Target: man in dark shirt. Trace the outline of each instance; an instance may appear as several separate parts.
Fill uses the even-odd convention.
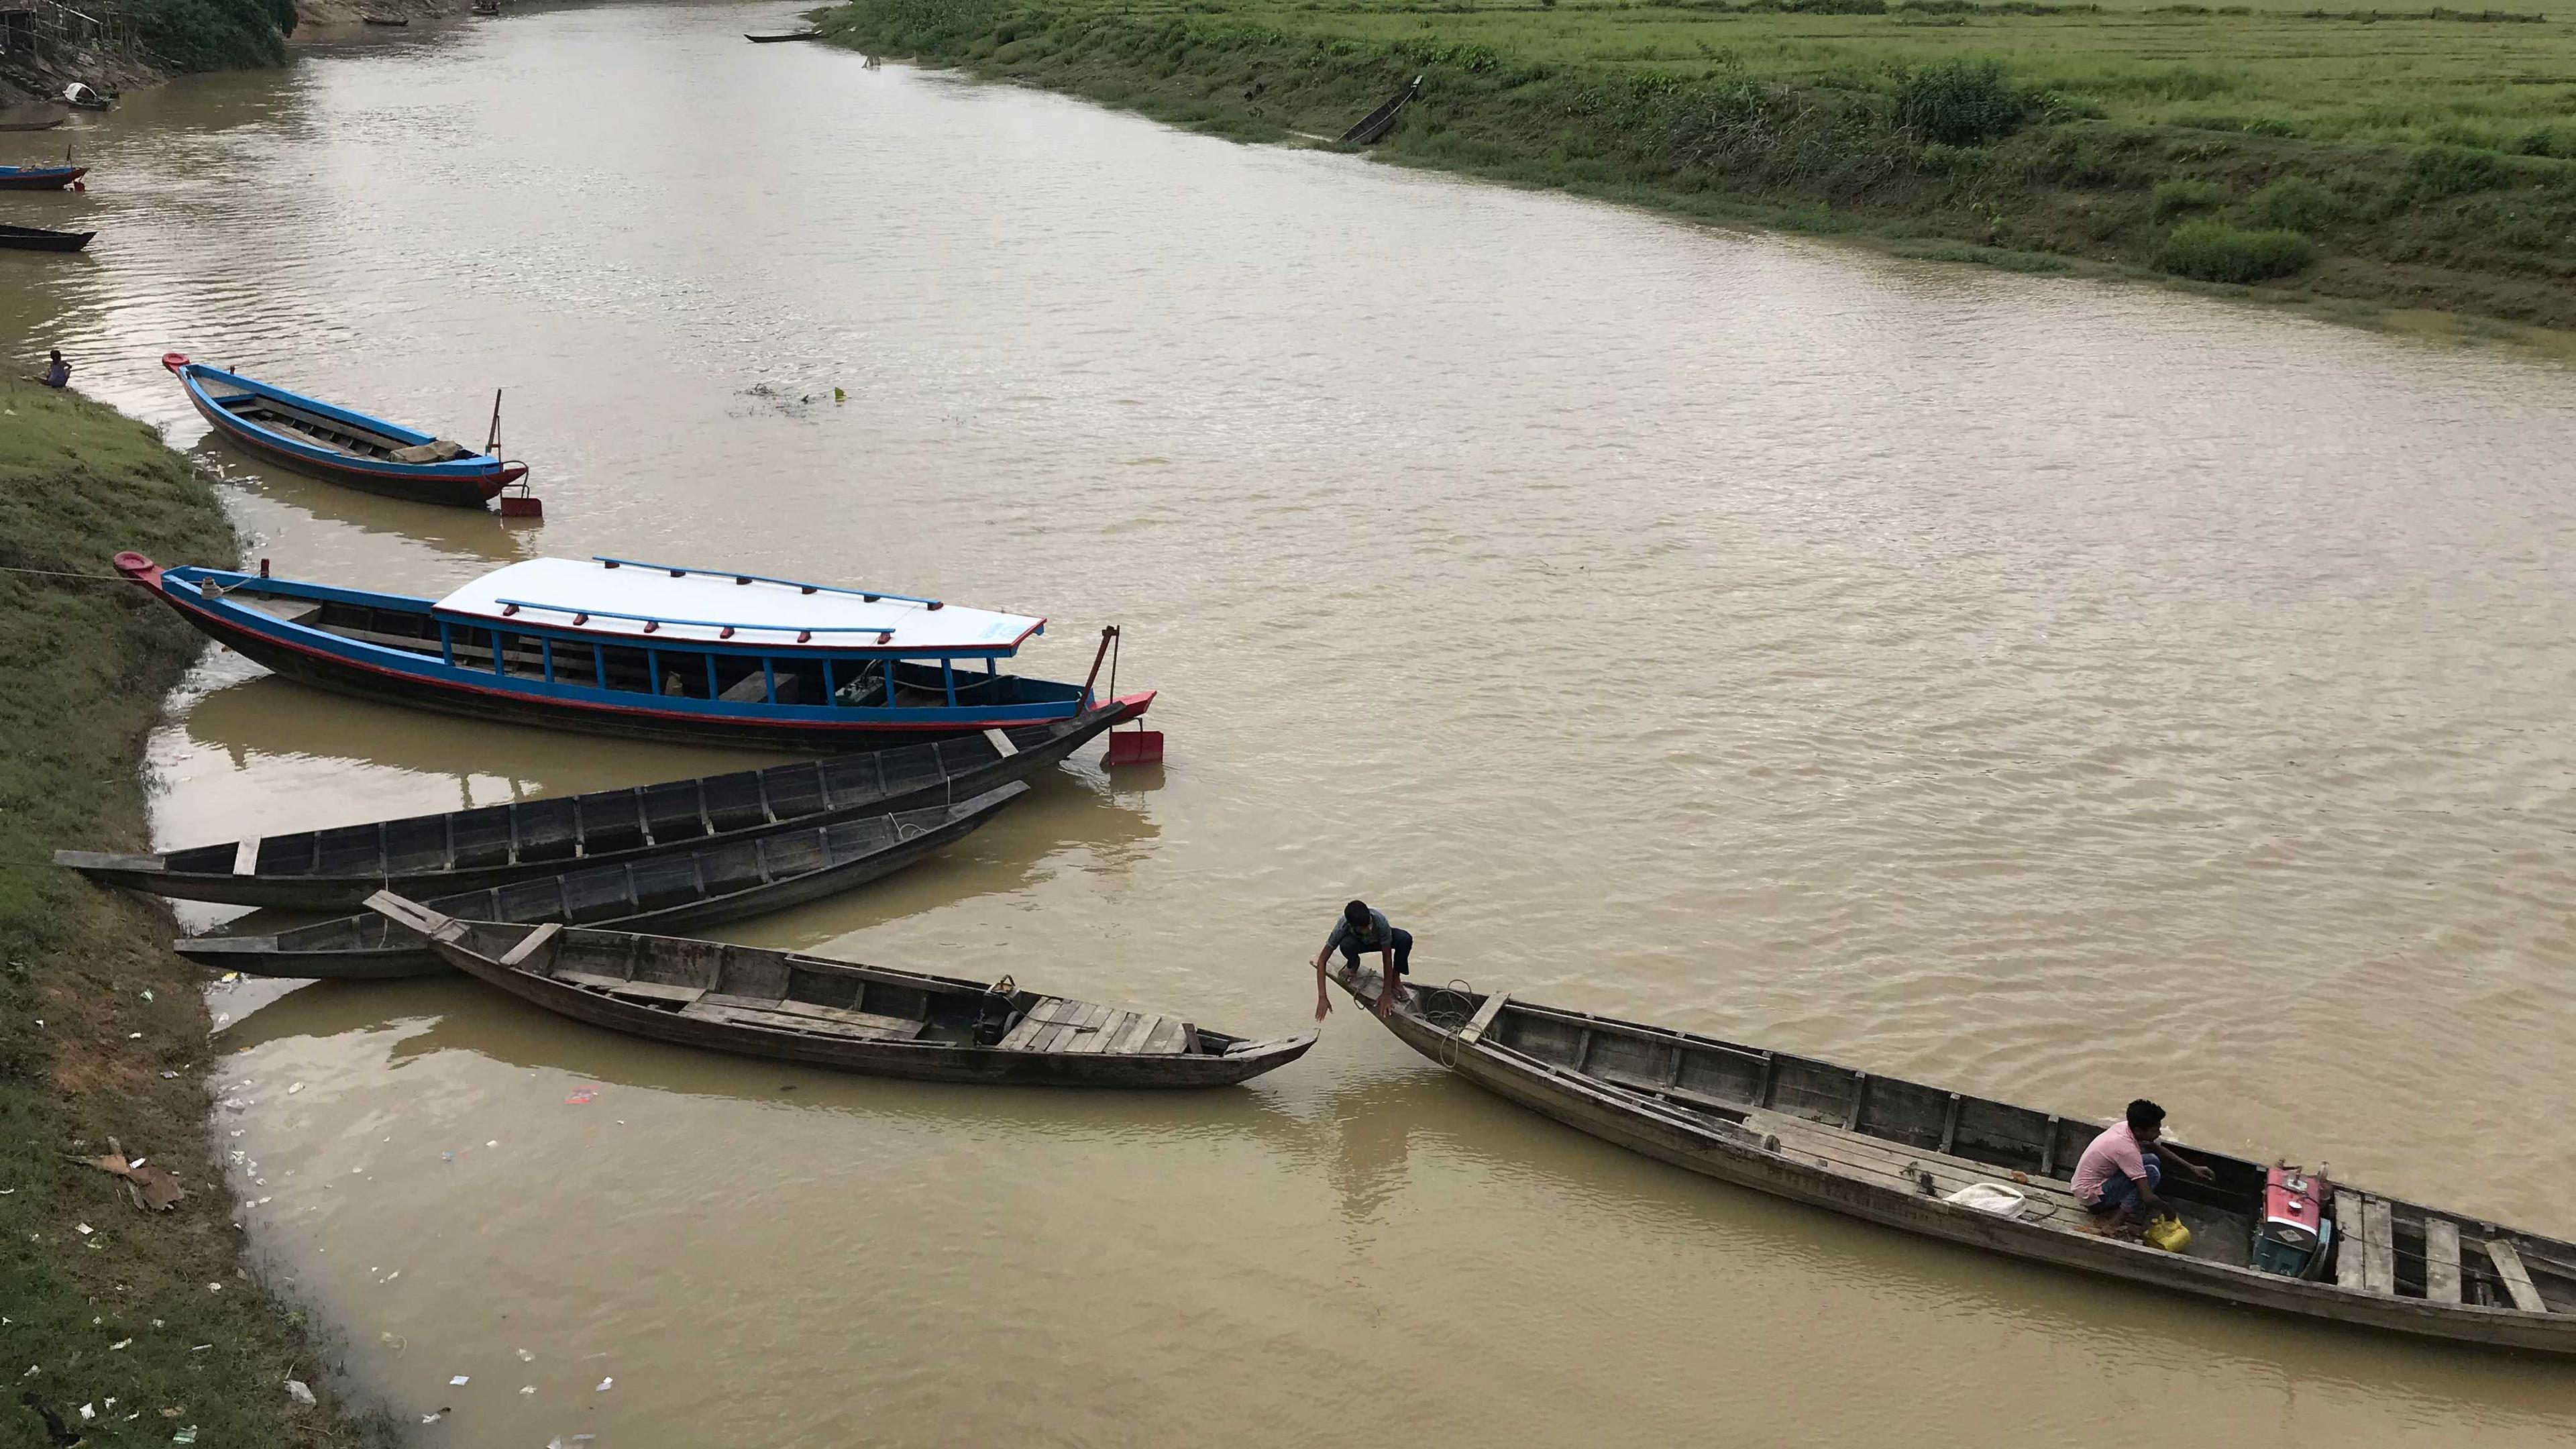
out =
[[[70,375],[70,369],[59,349],[50,351],[48,368],[39,380],[46,386],[58,389],[67,388]]]
[[[1343,954],[1346,969],[1355,975],[1363,951],[1381,952],[1381,977],[1384,984],[1375,1006],[1378,1015],[1385,1020],[1402,997],[1402,979],[1408,972],[1413,939],[1410,932],[1392,927],[1386,915],[1357,900],[1349,902],[1314,962],[1319,989],[1315,1020],[1322,1021],[1331,1009],[1326,991],[1325,966],[1336,948]]]

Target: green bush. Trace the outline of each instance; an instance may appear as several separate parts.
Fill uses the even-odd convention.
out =
[[[2503,167],[2495,157],[2484,152],[2457,146],[2445,145],[2427,148],[2416,156],[2412,170],[2421,189],[2435,196],[2457,195],[2493,187],[2503,179]]]
[[[2262,188],[2250,201],[2251,214],[2270,227],[2312,234],[2341,219],[2348,209],[2342,198],[2322,185],[2302,177],[2285,177]]]
[[[1968,174],[1985,169],[1989,157],[1982,148],[1947,145],[1933,141],[1923,147],[1918,162],[1921,171],[1932,174]]]
[[[991,25],[1001,11],[1000,0],[856,0],[850,12],[861,18],[869,34],[882,36],[897,50],[930,52],[957,45]]]
[[[2183,212],[2211,209],[2226,204],[2231,194],[2224,188],[2208,181],[2191,178],[2173,178],[2157,183],[2152,192],[2152,214],[2158,221]]]
[[[2156,258],[2156,266],[2169,273],[2202,281],[2245,284],[2288,275],[2308,267],[2314,258],[2314,247],[2304,235],[2286,230],[2245,230],[2208,219],[2181,224],[2168,236]]]
[[[1895,89],[1898,121],[1933,142],[1957,146],[1973,145],[2012,132],[2036,106],[2034,96],[2009,82],[2000,61],[1961,59],[1915,68],[1902,74]]]
[[[294,0],[142,0],[130,12],[143,45],[155,55],[181,70],[208,70],[280,63],[285,58],[284,35],[295,26]]]

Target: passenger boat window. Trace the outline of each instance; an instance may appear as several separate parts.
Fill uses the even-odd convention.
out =
[[[829,695],[821,661],[809,658],[774,658],[769,661],[775,683],[777,703],[813,705],[824,703]]]
[[[502,647],[503,671],[507,676],[542,680],[546,677],[543,642],[536,636],[502,633],[497,636]]]
[[[670,651],[653,651],[654,676],[658,681],[657,693],[667,697],[684,698],[711,698],[709,656],[690,652]]]
[[[712,656],[713,683],[717,699],[739,703],[769,702],[769,681],[763,658],[755,656],[718,654]]]
[[[491,631],[478,626],[451,625],[448,630],[449,660],[456,668],[487,670],[492,668]]]
[[[556,683],[595,688],[606,687],[599,678],[597,646],[588,643],[557,639],[551,643],[553,679]]]
[[[655,692],[655,685],[647,652],[640,649],[602,645],[599,650],[607,675],[604,686],[611,689],[646,693]]]

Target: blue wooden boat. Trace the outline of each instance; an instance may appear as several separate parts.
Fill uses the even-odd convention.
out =
[[[60,189],[71,186],[86,174],[88,167],[66,165],[53,166],[28,166],[0,165],[0,190],[39,190]]]
[[[490,720],[712,745],[837,753],[1070,719],[1093,706],[1101,655],[1081,686],[1005,674],[997,666],[1043,629],[1045,620],[887,593],[609,558],[524,560],[490,572],[435,600],[192,566],[166,568],[129,551],[113,562],[210,637],[291,679],[352,695]],[[1114,700],[1140,716],[1154,697],[1148,692]],[[1116,631],[1103,630],[1102,654]]]
[[[370,493],[424,503],[480,508],[528,472],[526,465],[307,397],[170,353],[162,358],[164,366],[179,378],[192,404],[224,439],[261,458]]]

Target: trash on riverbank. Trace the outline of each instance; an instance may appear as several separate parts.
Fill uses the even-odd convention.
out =
[[[316,1406],[318,1401],[309,1386],[298,1380],[290,1378],[284,1381],[284,1386],[290,1398],[300,1405],[311,1407]]]
[[[595,1099],[600,1089],[597,1085],[584,1085],[576,1089],[565,1098],[565,1104],[570,1105],[587,1104]]]

